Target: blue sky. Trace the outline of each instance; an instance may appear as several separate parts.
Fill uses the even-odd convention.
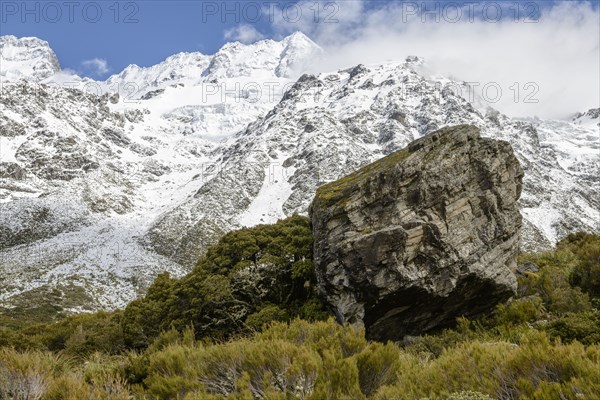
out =
[[[143,66],[153,65],[178,52],[185,51],[199,51],[209,54],[216,52],[225,42],[241,38],[251,41],[261,37],[279,38],[283,35],[303,27],[294,23],[296,9],[293,5],[298,2],[289,0],[227,1],[73,1],[69,4],[63,0],[53,1],[17,1],[1,0],[0,5],[0,33],[18,36],[36,36],[48,41],[57,54],[63,68],[69,68],[81,74],[99,78],[118,72],[128,65],[133,63]],[[365,11],[376,9],[398,1],[388,0],[362,2],[357,0],[323,1],[315,9],[314,2],[305,0],[302,10],[305,14],[318,15],[319,23],[343,22],[345,9],[353,8],[359,1]],[[94,68],[94,63],[85,60],[106,60],[106,68]],[[540,11],[554,2],[538,2]],[[443,7],[444,1],[431,2],[432,7]],[[503,2],[505,7],[510,7],[515,1]],[[420,7],[425,3],[420,1],[410,2]],[[522,1],[523,7],[532,1]],[[281,18],[287,9],[287,18]],[[257,4],[262,8],[259,16]],[[239,29],[240,23],[244,29]]]
[[[24,8],[21,1],[9,1],[3,0],[0,5],[0,33],[18,36],[36,36],[48,41],[60,60],[62,67],[77,70],[85,74],[81,67],[82,61],[97,58],[106,60],[112,72],[120,71],[129,64],[133,63],[143,66],[153,65],[178,52],[185,51],[199,51],[209,54],[215,53],[226,41],[225,33],[240,24],[247,22],[245,16],[254,21],[253,25],[267,36],[275,36],[270,27],[268,14],[255,19],[255,9],[245,6],[243,2],[161,1],[75,1],[73,6],[65,6],[63,0],[56,1],[51,7],[39,1],[27,1]],[[220,15],[221,7],[234,12]],[[278,1],[284,6],[292,1]]]

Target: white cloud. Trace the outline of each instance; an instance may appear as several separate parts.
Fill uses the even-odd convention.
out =
[[[265,38],[263,34],[262,34],[252,26],[247,24],[241,24],[224,32],[224,39],[229,40],[238,41],[242,43],[252,43]]]
[[[108,64],[106,60],[98,58],[87,60],[81,62],[81,65],[85,71],[90,72],[95,75],[100,76],[104,75],[110,71],[111,69]]]
[[[502,90],[502,98],[492,106],[512,116],[538,116],[546,118],[564,118],[570,113],[600,106],[600,39],[599,10],[588,2],[560,2],[551,7],[540,8],[541,15],[535,23],[514,20],[514,10],[504,9],[504,19],[493,24],[496,9],[488,8],[485,19],[481,8],[473,10],[461,9],[462,16],[456,21],[456,10],[444,9],[444,2],[430,3],[425,21],[419,13],[422,2],[407,2],[369,3],[360,0],[336,2],[337,10],[324,10],[326,2],[322,2],[319,18],[315,18],[313,0],[304,0],[302,20],[293,23],[278,14],[272,26],[281,36],[299,29],[325,48],[328,56],[320,65],[314,65],[315,71],[326,71],[360,64],[374,64],[389,61],[403,61],[407,55],[417,55],[425,58],[431,73],[479,84],[480,89],[487,83],[497,83]],[[326,22],[325,17],[333,13],[338,22]],[[523,19],[532,10],[520,8],[520,15]],[[525,103],[527,95],[538,103]],[[520,92],[515,102],[517,86]]]
[[[327,0],[302,0],[292,7],[280,9],[279,11],[269,15],[273,18],[273,29],[282,35],[286,35],[298,31],[311,35],[317,35],[322,45],[323,44],[350,40],[355,34],[358,34],[365,17],[369,13],[366,9],[366,1],[362,0],[342,1],[334,2]]]

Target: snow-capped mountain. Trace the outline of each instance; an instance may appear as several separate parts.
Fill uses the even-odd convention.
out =
[[[445,125],[468,123],[478,125],[486,135],[511,142],[527,174],[521,204],[526,223],[522,241],[525,248],[544,248],[574,229],[600,232],[598,184],[599,134],[593,111],[574,117],[574,121],[517,121],[467,99],[468,86],[440,77],[426,77],[420,72],[423,60],[411,56],[405,63],[363,66],[317,75],[301,75],[310,61],[322,55],[322,49],[299,32],[281,41],[266,40],[248,45],[229,43],[214,55],[180,53],[149,69],[133,66],[97,85],[100,95],[48,83],[64,81],[57,68],[35,75],[33,66],[0,65],[3,87],[0,108],[0,299],[7,304],[19,304],[36,297],[59,292],[54,301],[71,310],[85,303],[91,308],[121,306],[145,289],[157,273],[165,270],[179,276],[190,269],[204,250],[225,232],[238,227],[270,222],[293,213],[305,213],[317,186],[338,178]],[[11,59],[40,61],[19,41],[43,43],[37,39],[1,37],[0,46],[11,49]],[[54,54],[49,50],[44,57],[48,66]]]
[[[34,37],[20,38],[13,36],[0,36],[0,79],[3,81],[11,80],[26,79],[37,82],[42,81],[54,75],[60,71],[60,66],[57,58],[54,52],[49,46],[48,42]]]
[[[596,109],[591,109],[585,112],[576,114],[572,117],[572,121],[574,124],[586,126],[591,127],[600,127],[600,108],[594,108]]]

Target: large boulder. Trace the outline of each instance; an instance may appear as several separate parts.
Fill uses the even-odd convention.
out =
[[[474,316],[490,310],[497,304],[510,298],[516,290],[515,268],[522,219],[517,204],[522,188],[523,171],[508,142],[482,138],[475,126],[461,125],[443,129],[413,142],[406,148],[369,165],[346,177],[319,188],[310,209],[314,238],[315,267],[321,292],[341,322],[364,325],[369,338],[379,340],[394,340],[451,325],[459,315]]]

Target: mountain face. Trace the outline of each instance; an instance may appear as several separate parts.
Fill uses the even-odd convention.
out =
[[[0,78],[3,82],[21,79],[27,79],[36,82],[46,79],[54,75],[60,71],[60,66],[57,57],[47,42],[34,37],[20,38],[13,36],[0,36]]]
[[[238,227],[271,222],[294,213],[306,214],[316,189],[447,125],[469,124],[478,127],[484,136],[510,142],[525,171],[520,207],[524,218],[521,244],[525,249],[544,248],[574,229],[600,232],[598,180],[598,127],[591,112],[572,121],[513,120],[492,109],[481,107],[478,99],[467,101],[469,88],[461,82],[420,74],[421,59],[410,57],[406,62],[357,67],[316,75],[300,75],[310,61],[320,56],[323,50],[299,32],[279,42],[267,40],[248,45],[230,43],[213,55],[183,52],[149,68],[132,66],[102,82],[93,82],[99,93],[83,89],[90,80],[73,77],[75,87],[53,84],[65,79],[48,44],[38,39],[2,37],[0,127],[0,301],[15,306],[52,295],[53,301],[66,310],[78,310],[81,303],[93,308],[119,307],[134,298],[163,270],[179,276],[191,268],[206,248],[225,232]]]
[[[600,127],[600,108],[594,108],[596,109],[591,109],[586,112],[582,113],[578,113],[573,116],[572,121],[574,124],[587,126],[592,127]]]
[[[414,335],[452,325],[459,316],[473,317],[489,311],[515,294],[517,289],[516,270],[522,219],[517,202],[522,190],[523,171],[508,142],[481,138],[478,128],[468,125],[446,127],[410,143],[408,147],[387,156],[339,180],[320,187],[310,208],[314,240],[315,271],[322,296],[335,312],[339,322],[365,326],[367,337],[377,341],[400,340],[407,334]]]

